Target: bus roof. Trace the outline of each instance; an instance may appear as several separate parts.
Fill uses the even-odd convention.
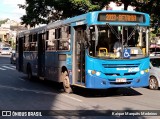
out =
[[[136,26],[134,25],[145,26],[149,26],[150,24],[150,18],[149,14],[144,13],[135,11],[118,10],[106,10],[102,11],[99,11],[89,12],[85,14],[77,16],[70,18],[64,19],[66,20],[61,20],[54,22],[48,24],[48,25],[37,28],[24,31],[19,34],[25,34],[37,32],[42,32],[47,30],[50,29],[58,27],[65,25],[72,24],[72,26],[74,26],[86,24],[89,26],[90,25],[103,25],[107,23],[109,23],[111,25],[132,25]],[[100,20],[98,21],[99,14],[104,14],[102,13],[106,14],[113,13],[111,14],[117,13],[118,15],[118,13],[123,15],[126,14],[128,15],[129,14],[143,15],[145,17],[145,21],[143,22],[123,22],[115,21],[117,22],[107,21],[100,21]]]

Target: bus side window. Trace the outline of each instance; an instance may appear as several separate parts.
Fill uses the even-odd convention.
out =
[[[49,35],[47,36],[46,37],[47,41],[46,39],[46,50],[49,51],[55,51],[57,49],[57,45],[56,34],[56,30],[54,29],[50,29],[47,34]]]
[[[29,51],[30,50],[29,37],[28,35],[25,35],[24,45],[25,51]]]
[[[30,51],[35,51],[36,42],[35,44],[34,40],[34,36],[32,34],[30,35],[29,36],[30,47]]]
[[[35,51],[39,50],[38,49],[38,45],[37,38],[37,33],[33,35],[33,41],[35,45]]]
[[[65,26],[61,28],[61,38],[59,40],[59,50],[70,50],[70,41],[69,43],[70,37],[69,39],[70,36],[69,31],[67,30],[69,30],[68,26]]]

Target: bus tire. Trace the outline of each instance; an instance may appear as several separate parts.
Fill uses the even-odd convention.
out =
[[[149,80],[149,88],[153,90],[157,90],[159,86],[158,87],[158,82],[156,78],[157,77],[151,76]]]
[[[32,75],[32,71],[30,66],[28,66],[27,69],[27,76],[28,80],[32,80],[33,76]]]
[[[67,93],[71,93],[72,91],[72,89],[70,85],[69,78],[67,71],[63,71],[65,72],[62,72],[63,82],[63,87],[65,92]]]

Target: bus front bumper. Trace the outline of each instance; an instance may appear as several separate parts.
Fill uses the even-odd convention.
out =
[[[86,77],[86,88],[99,89],[115,88],[126,87],[132,87],[134,88],[145,87],[149,85],[149,73],[145,73],[145,74],[137,78],[135,78],[126,82],[116,82],[115,80],[111,81],[110,81],[106,78],[102,78],[100,77],[87,74]]]

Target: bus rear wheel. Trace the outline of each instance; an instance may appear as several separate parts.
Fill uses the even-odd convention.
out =
[[[72,92],[72,88],[71,88],[69,80],[69,76],[66,74],[68,74],[66,70],[65,72],[62,72],[63,82],[63,87],[65,92],[67,93],[71,93]]]

